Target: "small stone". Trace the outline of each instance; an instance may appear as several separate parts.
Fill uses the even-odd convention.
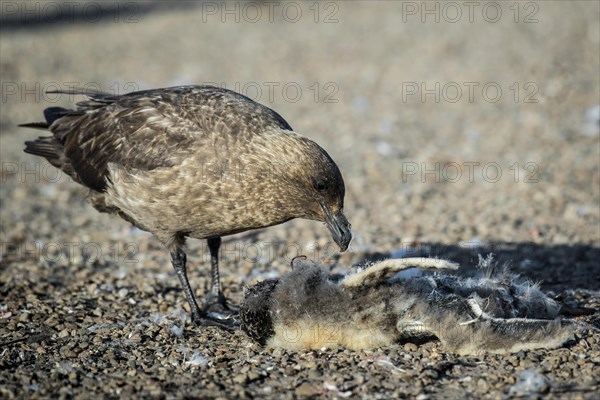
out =
[[[324,375],[323,374],[323,373],[317,369],[312,369],[314,370],[310,370],[308,374],[309,378],[316,379],[314,378],[319,378]]]
[[[433,379],[437,379],[439,375],[439,374],[436,370],[430,369],[425,369],[423,373],[426,376]]]
[[[248,373],[247,378],[248,381],[254,381],[260,378],[261,374],[257,371],[252,371]]]
[[[404,345],[404,349],[409,352],[415,352],[418,350],[418,346],[416,344],[412,343],[407,343]]]
[[[320,393],[320,390],[314,385],[307,382],[305,382],[295,388],[295,394],[300,397],[305,397],[314,396]]]
[[[482,378],[481,378],[477,380],[477,387],[483,392],[487,392],[489,387],[489,386],[486,380]]]

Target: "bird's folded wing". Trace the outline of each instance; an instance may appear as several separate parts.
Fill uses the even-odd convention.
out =
[[[107,94],[89,95],[89,100],[78,102],[78,110],[64,110],[58,118],[50,120],[50,129],[64,149],[65,161],[70,164],[78,179],[87,186],[98,191],[103,191],[107,188],[108,164],[112,163],[120,168],[149,170],[176,165],[192,153],[196,158],[217,161],[219,150],[227,150],[228,141],[235,141],[244,136],[249,140],[250,136],[262,130],[273,129],[292,130],[288,123],[274,111],[234,92],[211,87],[196,86],[150,90],[118,96],[111,96]]]
[[[49,127],[55,138],[62,142],[65,154],[78,178],[87,186],[98,191],[105,191],[107,184],[108,164],[112,163],[127,169],[141,169],[146,170],[175,165],[178,158],[190,153],[196,134],[192,121],[179,117],[169,105],[153,104],[114,103],[95,110],[68,115],[57,120]]]

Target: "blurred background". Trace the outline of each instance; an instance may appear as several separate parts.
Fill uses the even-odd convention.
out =
[[[2,108],[1,113],[2,167],[2,241],[15,236],[27,241],[81,237],[99,240],[125,230],[121,240],[130,236],[128,225],[117,218],[101,215],[85,204],[82,190],[39,159],[22,154],[23,141],[35,137],[37,132],[16,128],[16,124],[40,119],[45,106],[72,106],[77,99],[45,91],[81,87],[119,94],[142,89],[191,84],[211,84],[235,90],[278,111],[296,130],[320,143],[337,162],[347,182],[346,211],[356,233],[352,249],[356,252],[387,252],[422,243],[464,244],[471,246],[530,242],[542,245],[585,244],[599,246],[599,6],[597,2],[484,2],[476,5],[453,2],[237,2],[83,2],[69,5],[53,2],[2,2]],[[283,226],[238,236],[232,240],[267,242],[277,240],[299,244],[302,250],[322,248],[319,260],[335,254],[327,230],[312,221],[293,221]]]
[[[113,216],[99,214],[85,202],[85,191],[42,160],[22,153],[23,141],[35,138],[40,132],[18,128],[17,124],[40,120],[45,106],[72,107],[77,98],[45,92],[79,87],[119,94],[137,90],[188,84],[212,84],[237,91],[276,110],[299,132],[322,144],[338,164],[346,181],[346,212],[356,235],[349,252],[339,255],[325,227],[315,222],[295,220],[283,225],[226,238],[222,248],[222,274],[227,295],[239,302],[242,283],[288,270],[291,257],[302,254],[337,268],[369,260],[415,254],[444,256],[473,267],[479,254],[493,253],[519,273],[557,292],[580,289],[598,290],[600,247],[600,3],[593,1],[438,2],[396,1],[305,1],[42,2],[2,1],[0,33],[1,100],[0,115],[1,198],[0,223],[3,312],[39,307],[31,293],[62,294],[48,312],[63,313],[61,304],[93,304],[94,313],[132,318],[132,313],[164,312],[185,305],[166,253],[155,239]],[[190,279],[200,295],[209,279],[206,243],[190,240]],[[579,298],[597,305],[598,295]],[[13,329],[34,329],[26,323]]]

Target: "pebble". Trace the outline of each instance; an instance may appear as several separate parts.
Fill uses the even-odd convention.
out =
[[[305,382],[296,387],[295,392],[296,396],[303,397],[307,397],[314,396],[320,393],[320,389],[313,384],[306,382]]]
[[[415,352],[418,350],[418,346],[416,344],[412,343],[407,343],[404,345],[404,349],[408,352]]]

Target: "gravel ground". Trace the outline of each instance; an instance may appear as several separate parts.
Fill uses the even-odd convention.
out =
[[[599,148],[600,80],[600,6],[598,2],[482,2],[471,11],[465,3],[379,2],[263,3],[240,2],[167,5],[163,3],[80,3],[58,23],[47,3],[35,3],[38,14],[27,13],[23,2],[2,2],[1,60],[2,78],[1,133],[0,398],[76,398],[333,397],[501,398],[512,397],[596,398],[600,383],[600,334],[584,330],[562,349],[523,352],[508,356],[459,357],[445,352],[437,342],[401,343],[391,348],[357,352],[340,350],[298,353],[258,348],[243,333],[193,327],[187,318],[185,301],[167,255],[156,240],[115,217],[99,214],[84,202],[85,191],[38,159],[22,154],[23,142],[37,133],[16,128],[16,124],[40,119],[45,105],[69,106],[69,96],[44,94],[42,90],[84,86],[120,93],[137,89],[212,82],[239,91],[279,111],[295,129],[322,144],[337,162],[347,182],[346,212],[357,234],[349,252],[338,254],[324,226],[310,221],[292,221],[280,226],[230,237],[223,244],[222,273],[226,295],[239,302],[244,284],[286,272],[291,258],[302,253],[341,272],[352,265],[391,256],[422,254],[449,258],[464,266],[460,273],[471,274],[479,254],[495,253],[497,261],[536,282],[571,309],[594,308],[594,313],[576,318],[600,325],[600,182]],[[209,283],[207,244],[189,241],[190,281],[200,295]]]

